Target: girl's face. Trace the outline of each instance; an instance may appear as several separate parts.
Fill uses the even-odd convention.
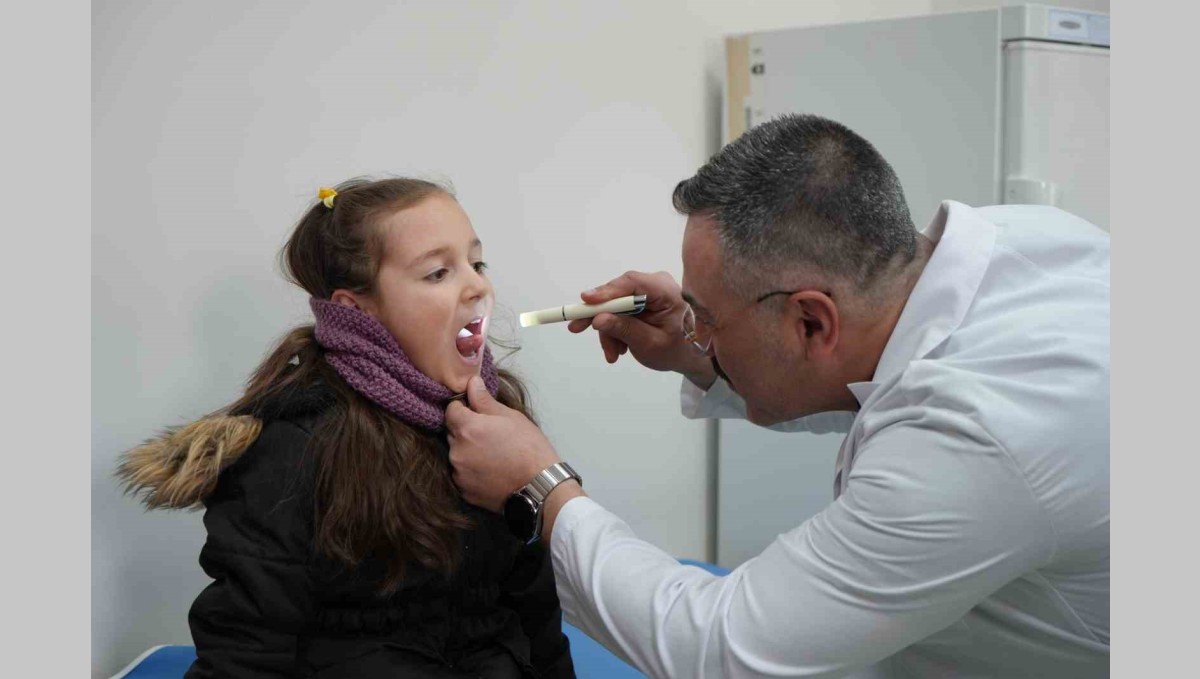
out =
[[[421,372],[458,393],[465,391],[469,378],[480,372],[488,327],[493,306],[494,291],[485,273],[481,244],[466,214],[452,196],[436,194],[382,221],[384,250],[374,291],[367,295],[338,291],[332,296],[335,302],[352,303],[381,322]]]

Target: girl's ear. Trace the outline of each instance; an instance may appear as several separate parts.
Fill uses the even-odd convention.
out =
[[[343,289],[338,289],[333,292],[331,296],[331,301],[340,305],[360,308],[355,297],[354,293]]]

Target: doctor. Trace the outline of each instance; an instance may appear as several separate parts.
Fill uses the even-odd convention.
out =
[[[783,430],[846,431],[832,483],[832,503],[723,578],[685,565],[635,535],[621,518],[587,496],[571,469],[534,424],[491,399],[476,379],[468,390],[469,407],[452,403],[448,415],[455,478],[469,502],[503,513],[520,536],[548,541],[566,618],[653,677],[878,676],[945,677],[1107,677],[1109,662],[1109,237],[1097,227],[1057,209],[1037,206],[973,207],[947,200],[925,232],[915,230],[894,170],[867,141],[835,122],[812,116],[786,116],[754,128],[723,149],[674,191],[674,206],[685,215],[682,288],[667,274],[628,273],[583,296],[590,303],[635,293],[648,295],[647,310],[637,317],[598,316],[592,321],[609,362],[628,352],[646,367],[683,374],[683,413],[692,418],[738,417]]]

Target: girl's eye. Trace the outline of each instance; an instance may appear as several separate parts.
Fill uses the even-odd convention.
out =
[[[487,263],[480,261],[481,262],[476,262],[473,266],[476,272],[481,274],[489,268]]]
[[[426,279],[431,281],[436,282],[443,280],[449,272],[449,270],[445,268],[441,268],[425,277]]]

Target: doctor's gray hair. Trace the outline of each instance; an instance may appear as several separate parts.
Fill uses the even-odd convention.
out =
[[[870,143],[840,123],[813,115],[785,115],[754,127],[716,153],[694,176],[679,183],[673,193],[674,208],[685,216],[711,211],[719,239],[726,282],[736,288],[763,284],[773,273],[776,285],[786,273],[808,268],[842,280],[859,292],[870,293],[917,256],[917,235],[898,178],[890,165]],[[764,290],[736,290],[747,295],[761,294]]]

